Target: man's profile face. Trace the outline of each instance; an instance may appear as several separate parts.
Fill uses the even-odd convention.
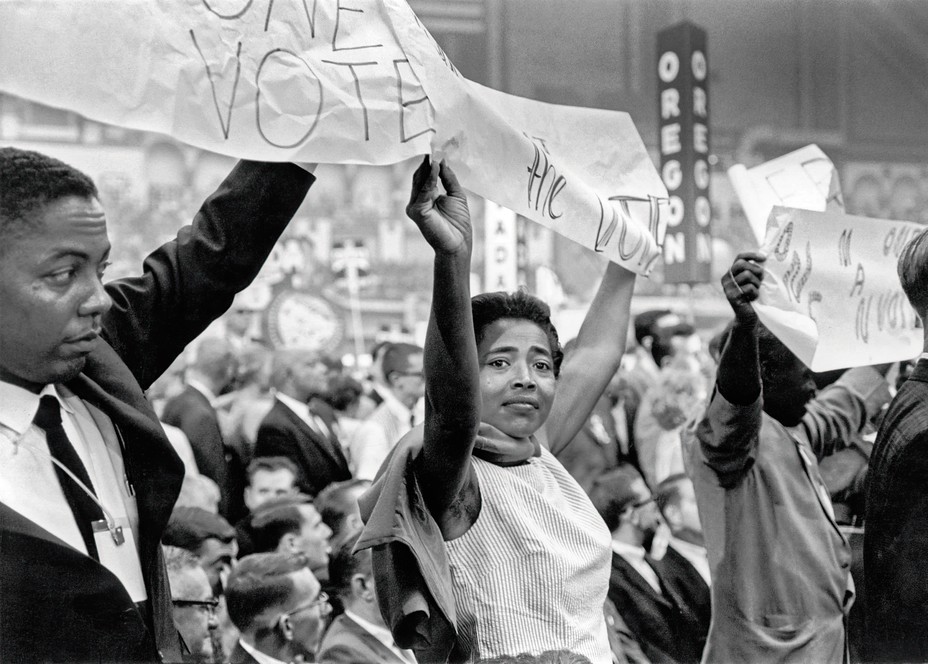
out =
[[[46,384],[69,381],[82,370],[87,356],[98,343],[102,317],[113,302],[103,289],[102,276],[110,251],[104,212],[98,200],[71,196],[50,202],[32,213],[36,224],[21,235],[3,238],[4,246],[0,264],[0,379],[37,392]]]
[[[414,354],[409,356],[406,368],[403,372],[393,372],[391,379],[392,387],[400,401],[413,404],[425,394],[425,384],[423,374],[423,354]]]
[[[678,516],[673,527],[673,531],[686,531],[693,535],[702,535],[702,527],[698,511],[698,507],[694,489],[692,482],[688,480],[680,482],[679,487]]]
[[[310,656],[316,652],[322,635],[323,627],[325,623],[324,618],[332,609],[326,604],[318,602],[321,586],[310,570],[305,568],[293,574],[294,588],[286,610],[294,612],[290,615],[290,623],[292,628],[295,654]]]
[[[195,606],[186,606],[175,604],[173,610],[174,623],[191,654],[195,657],[200,656],[209,657],[213,655],[211,646],[210,631],[218,626],[214,612],[205,605]],[[172,581],[172,600],[194,600],[205,601],[214,598],[206,573],[201,567],[184,571],[180,577]]]
[[[333,532],[324,524],[318,511],[311,505],[300,505],[299,509],[303,518],[303,522],[299,533],[297,546],[307,557],[310,568],[317,570],[328,565],[330,545],[328,541]]]
[[[250,484],[245,488],[244,499],[247,508],[252,512],[259,507],[270,500],[281,498],[295,493],[295,476],[289,469],[280,468],[275,470],[268,470],[260,469],[254,472]]]
[[[328,386],[326,365],[316,356],[312,354],[308,354],[299,358],[292,367],[292,373],[295,385],[298,391],[307,398],[316,395],[321,395],[326,393]]]
[[[224,542],[216,538],[209,538],[204,539],[197,552],[201,566],[206,572],[211,587],[217,596],[222,594],[222,587],[231,569],[238,552],[238,545],[234,539],[230,542]]]

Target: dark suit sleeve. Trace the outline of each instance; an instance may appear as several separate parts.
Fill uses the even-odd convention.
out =
[[[252,281],[300,204],[314,178],[311,174],[292,164],[277,164],[242,161],[237,165],[215,193],[207,199],[190,225],[181,229],[176,238],[156,250],[144,260],[142,276],[111,282],[105,287],[115,303],[103,320],[105,336],[145,389],[161,374],[184,347],[230,306],[234,295]]]
[[[221,434],[217,421],[210,413],[200,410],[188,410],[181,415],[178,426],[182,429],[189,439],[199,472],[216,482],[220,488],[224,487],[226,482],[226,465]]]
[[[299,451],[292,437],[287,432],[272,426],[262,425],[259,429],[256,437],[255,456],[283,456],[291,459],[299,465],[302,465],[302,459],[299,458]]]
[[[924,432],[912,440],[893,465],[893,493],[900,498],[892,514],[885,514],[884,518],[896,521],[886,525],[892,534],[884,559],[885,563],[883,574],[890,578],[896,599],[900,619],[909,622],[918,621],[924,630],[921,643],[928,645],[928,575],[921,572],[928,557],[928,432]]]

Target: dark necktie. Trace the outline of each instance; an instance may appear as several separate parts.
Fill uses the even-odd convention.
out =
[[[33,421],[37,426],[45,431],[48,447],[51,455],[70,471],[91,491],[96,495],[95,491],[86,469],[68,438],[62,425],[59,402],[54,396],[46,395],[41,398],[39,409]],[[97,503],[63,470],[56,464],[54,464],[59,483],[68,502],[88,552],[93,558],[99,560],[91,522],[104,519],[103,512]]]

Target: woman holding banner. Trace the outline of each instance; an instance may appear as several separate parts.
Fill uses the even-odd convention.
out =
[[[603,610],[610,571],[611,535],[582,489],[552,455],[575,436],[620,363],[624,348],[635,275],[611,263],[579,334],[577,347],[561,369],[562,352],[545,303],[525,293],[492,293],[470,298],[471,225],[465,194],[449,167],[425,160],[415,174],[407,212],[435,251],[433,300],[425,347],[426,411],[424,430],[412,432],[422,440],[421,449],[400,462],[412,470],[415,480],[412,502],[420,495],[440,534],[439,553],[411,547],[420,568],[429,568],[428,561],[448,562],[454,607],[443,612],[454,621],[457,644],[451,660],[563,649],[582,654],[594,662],[611,662]],[[388,583],[390,562],[382,557],[379,565],[375,548],[375,569],[381,606],[400,643],[403,617],[394,614],[403,604],[403,582]],[[366,497],[370,516],[364,546],[385,542],[373,534],[382,502],[370,506],[376,495]],[[441,610],[442,589],[428,588]],[[389,481],[391,461],[382,470],[381,484]],[[416,538],[408,533],[396,536],[407,542]],[[438,192],[439,177],[446,193]]]

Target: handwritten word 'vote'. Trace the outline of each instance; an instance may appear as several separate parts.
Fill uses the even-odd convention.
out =
[[[220,130],[226,141],[230,138],[237,98],[243,77],[253,77],[255,90],[254,119],[259,136],[269,144],[281,148],[294,148],[310,138],[322,119],[330,115],[324,111],[327,94],[335,92],[336,86],[327,86],[322,80],[339,79],[338,90],[349,90],[360,138],[371,140],[371,114],[373,106],[383,110],[385,93],[389,90],[392,97],[388,110],[397,115],[395,139],[402,144],[435,130],[426,109],[428,100],[407,59],[389,36],[364,43],[352,38],[352,31],[345,26],[356,26],[365,20],[363,9],[335,0],[325,4],[334,16],[322,16],[317,10],[318,0],[277,0],[277,5],[297,6],[301,26],[289,22],[279,32],[288,43],[265,51],[257,59],[240,38],[235,45],[234,67],[221,68],[210,64],[212,53],[205,52],[203,46],[203,22],[189,32],[191,43],[204,67]],[[271,26],[275,18],[275,0],[267,0],[266,11],[252,0],[201,0],[204,9],[224,22],[238,22],[235,28],[254,27],[263,21],[263,33],[276,34]],[[294,37],[308,37],[311,43],[296,45]],[[396,58],[385,54],[392,50]]]

